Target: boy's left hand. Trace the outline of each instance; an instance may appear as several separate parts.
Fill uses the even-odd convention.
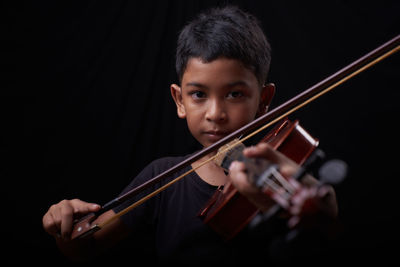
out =
[[[271,194],[267,194],[249,182],[247,177],[245,163],[236,161],[231,164],[229,171],[229,176],[232,183],[240,193],[244,195],[256,206],[262,211],[266,211],[277,202],[286,209],[289,216],[288,224],[290,228],[300,225],[308,226],[317,222],[321,215],[327,215],[334,218],[337,214],[337,204],[334,189],[329,185],[320,185],[316,179],[310,176],[305,177],[306,185],[302,185],[296,181],[291,181],[297,188],[296,192],[291,198],[289,202],[285,203],[281,202],[278,195]],[[300,166],[281,153],[275,150],[265,143],[244,149],[243,154],[247,157],[261,157],[279,165],[279,169],[283,176],[290,177],[296,173]]]

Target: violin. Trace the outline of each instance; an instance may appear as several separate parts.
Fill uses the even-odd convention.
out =
[[[238,233],[257,215],[259,209],[253,204],[234,187],[230,181],[222,187],[217,190],[199,214],[200,218],[215,231],[221,235],[226,240],[232,239]],[[292,122],[286,119],[274,127],[260,142],[268,143],[272,148],[282,153],[297,164],[302,165],[315,150],[319,143],[319,140],[313,137],[300,125],[298,120]],[[237,152],[237,154],[229,159],[223,158],[222,168],[228,169],[230,164],[233,160],[240,160],[242,156],[241,152]],[[267,174],[264,179],[263,183],[271,182],[280,188],[283,187],[284,183],[289,184],[283,179],[288,179],[282,177],[279,183],[275,183]],[[252,169],[260,169],[268,172],[268,165],[262,162],[255,165],[261,165]],[[265,186],[257,186],[263,190],[267,190]]]
[[[117,206],[141,192],[205,156],[240,137],[246,136],[239,141],[232,144],[232,148],[287,117],[292,113],[323,95],[367,69],[400,50],[400,34],[340,70],[258,118],[214,143],[160,174],[137,187],[103,205],[99,211],[92,213],[74,222],[71,239],[82,238],[99,230],[105,226],[164,190],[190,173],[218,157],[219,153],[178,177],[142,198],[101,224],[93,223],[96,218],[103,213]],[[302,135],[305,131],[295,122],[285,122],[266,135],[265,141],[301,165],[315,148],[318,142],[315,138],[311,137],[310,140],[306,140],[310,135]],[[222,234],[227,238],[232,237],[243,228],[257,211],[253,206],[251,211],[244,215],[236,214],[221,221],[225,223],[224,227],[232,229]],[[211,199],[208,206],[200,212],[205,220],[216,228],[220,228],[220,224],[215,222],[223,217],[223,213],[228,207],[220,208],[216,201],[220,193],[216,193]],[[238,220],[232,226],[228,226],[236,216],[240,216]],[[232,190],[232,192],[240,198],[244,198]],[[304,151],[299,148],[305,145]],[[295,140],[303,140],[298,142]],[[228,199],[224,196],[222,198]]]

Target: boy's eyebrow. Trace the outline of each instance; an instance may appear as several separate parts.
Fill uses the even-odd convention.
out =
[[[249,85],[244,81],[241,80],[233,82],[231,83],[229,83],[225,86],[229,87],[233,87],[238,85],[242,85],[247,86]],[[191,86],[203,88],[209,88],[205,85],[197,82],[190,82],[186,83],[186,86]]]
[[[197,87],[206,88],[208,87],[203,84],[196,82],[190,82],[185,84],[187,86],[192,86]]]
[[[247,85],[249,84],[242,80],[238,80],[240,81],[236,81],[228,84],[228,87],[233,87],[239,85],[249,86]]]

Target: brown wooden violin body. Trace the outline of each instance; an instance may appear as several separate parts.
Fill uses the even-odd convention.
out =
[[[245,196],[241,195],[231,183],[227,183],[222,190],[219,188],[201,211],[199,215],[204,221],[207,224],[224,238],[228,240],[233,238],[239,232],[250,222],[259,211]],[[301,166],[318,145],[319,141],[311,136],[306,130],[300,126],[297,120],[293,122],[286,119],[274,127],[261,141],[270,144],[276,150],[280,152]]]

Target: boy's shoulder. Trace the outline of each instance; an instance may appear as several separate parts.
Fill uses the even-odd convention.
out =
[[[194,153],[192,153],[181,156],[167,156],[156,159],[149,163],[145,169],[152,172],[153,175],[159,174],[175,166],[181,162],[182,162],[193,154]]]
[[[149,165],[154,167],[165,168],[171,167],[181,162],[186,158],[189,156],[187,155],[183,156],[167,156],[156,159],[152,161]]]
[[[136,175],[134,179],[132,179],[128,186],[123,190],[121,194],[123,194],[137,186],[146,182],[154,178],[160,174],[168,170],[184,160],[192,154],[182,156],[167,156],[156,159],[152,161],[144,167],[140,173]],[[163,179],[163,183],[164,183],[171,178],[174,177],[187,169],[189,166],[174,173],[171,177],[167,179]]]

